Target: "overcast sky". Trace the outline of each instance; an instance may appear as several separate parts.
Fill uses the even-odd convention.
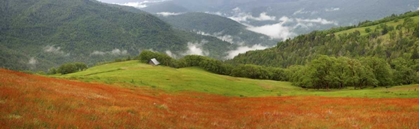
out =
[[[136,2],[151,1],[158,1],[156,0],[97,0],[99,1],[107,3],[121,3]]]
[[[143,0],[97,0],[99,1],[109,3],[120,3],[135,2],[139,2]]]

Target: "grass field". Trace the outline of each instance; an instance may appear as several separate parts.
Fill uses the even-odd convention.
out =
[[[378,25],[373,25],[371,26],[363,27],[359,27],[346,30],[338,32],[335,33],[336,37],[337,36],[341,34],[347,33],[348,34],[355,32],[356,30],[359,31],[361,36],[369,35],[368,34],[365,30],[366,28],[370,28],[373,32],[377,26],[380,26]],[[400,24],[402,25],[404,23],[404,19],[400,19],[396,21],[390,21],[385,23],[386,25],[395,27]],[[418,16],[411,17],[411,19],[415,20],[413,21],[418,23],[419,19],[419,16]]]
[[[406,129],[419,127],[419,98],[375,98],[341,97],[299,96],[265,97],[239,97],[208,94],[201,92],[179,91],[164,92],[160,90],[147,87],[130,87],[125,85],[85,82],[51,78],[0,69],[0,127],[5,128],[134,128],[248,128],[252,129],[265,128],[383,128],[399,128]],[[133,69],[164,69],[176,71],[182,71],[180,75],[190,72],[195,73],[201,71],[196,69],[176,70],[166,68],[152,67],[131,62],[124,62],[111,65],[126,66],[121,68],[136,72],[143,71]],[[89,73],[102,72],[100,69],[107,67],[114,68],[109,65],[103,65],[82,73],[77,73],[69,76],[78,76]],[[99,77],[118,76],[117,74],[94,74]],[[285,82],[274,82],[268,81],[260,83],[275,84],[282,84]],[[287,83],[276,88],[284,87],[288,89],[293,89]],[[254,80],[238,79],[249,83]],[[129,71],[119,70],[120,74]],[[211,76],[204,72],[200,72],[206,76]],[[213,78],[225,78],[223,75]],[[148,82],[154,84],[160,82]]]
[[[228,96],[247,97],[280,96],[315,96],[338,97],[358,97],[381,98],[418,98],[418,85],[400,86],[395,86],[391,88],[370,88],[359,90],[355,90],[351,87],[346,89],[336,90],[307,90],[299,87],[293,86],[288,82],[284,82],[267,80],[257,80],[219,75],[210,73],[197,68],[185,68],[177,69],[160,66],[153,66],[146,64],[142,64],[137,61],[127,61],[102,65],[93,67],[81,72],[65,75],[57,75],[52,77],[81,80],[87,82],[97,82],[118,85],[124,87],[145,87],[163,90],[170,93],[175,92],[187,91],[216,94]]]

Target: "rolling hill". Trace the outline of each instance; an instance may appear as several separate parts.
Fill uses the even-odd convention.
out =
[[[304,89],[296,86],[292,86],[290,82],[286,82],[266,80],[257,80],[220,75],[207,72],[199,68],[191,67],[177,69],[163,66],[153,66],[135,61],[130,61],[113,63],[96,66],[80,72],[63,75],[53,75],[52,77],[80,80],[87,82],[98,82],[115,85],[120,85],[124,87],[147,87],[149,88],[163,90],[170,93],[174,93],[188,91],[215,94],[228,96],[247,97],[278,96],[311,96],[315,95],[319,96],[350,97],[370,97],[374,98],[413,97],[418,96],[417,92],[408,92],[403,89],[415,88],[417,85],[394,87],[393,89],[387,88],[378,88],[372,89],[354,90],[350,87],[347,89],[327,91],[313,90]],[[387,93],[386,90],[393,91]]]

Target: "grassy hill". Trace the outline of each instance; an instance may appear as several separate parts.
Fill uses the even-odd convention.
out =
[[[163,90],[170,93],[183,92],[196,92],[216,94],[221,95],[242,97],[275,96],[323,96],[346,97],[371,97],[375,98],[418,97],[418,85],[400,86],[389,88],[382,88],[355,90],[351,88],[340,90],[307,90],[299,87],[293,86],[288,82],[265,80],[257,80],[219,75],[207,72],[198,68],[186,68],[176,69],[168,67],[158,66],[153,66],[146,64],[139,63],[139,61],[128,61],[122,62],[101,65],[90,68],[88,70],[66,75],[54,75],[54,77],[81,80],[87,82],[99,82],[109,84],[120,85],[124,87],[145,87]]]

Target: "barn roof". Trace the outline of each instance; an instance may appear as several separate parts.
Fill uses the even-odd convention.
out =
[[[154,65],[159,65],[161,63],[156,60],[158,59],[153,58],[150,60]]]

